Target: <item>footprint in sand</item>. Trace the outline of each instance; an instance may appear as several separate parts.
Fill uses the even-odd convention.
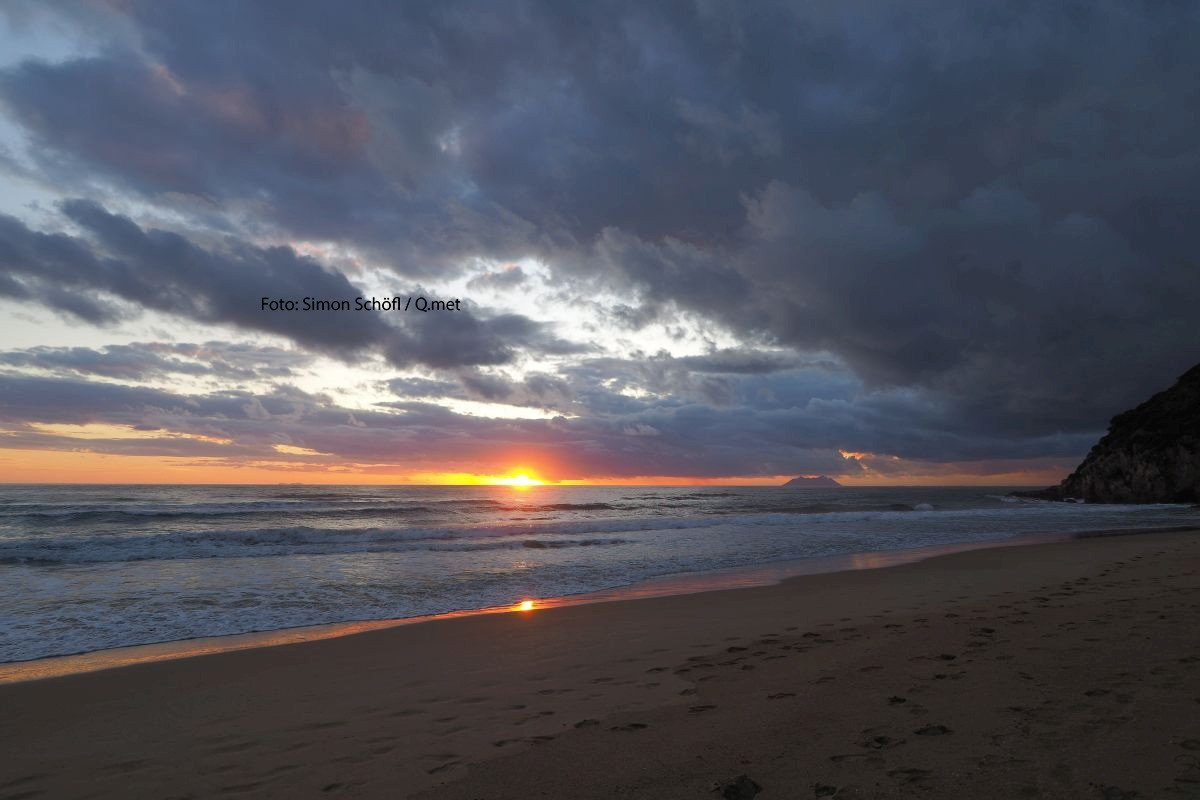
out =
[[[918,768],[901,768],[891,770],[886,773],[889,777],[911,783],[923,781],[932,776],[932,771]]]
[[[874,735],[861,742],[861,746],[868,749],[879,750],[890,749],[905,744],[905,739],[897,739],[884,735]]]
[[[922,736],[937,736],[950,734],[953,731],[944,725],[936,724],[931,724],[915,730],[914,734]]]
[[[829,760],[835,763],[839,763],[847,760],[867,757],[868,754],[864,753],[852,753],[848,754],[837,754],[829,757]]]

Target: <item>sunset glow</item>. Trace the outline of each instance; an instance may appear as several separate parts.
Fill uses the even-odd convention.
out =
[[[531,477],[524,473],[520,473],[509,477],[496,478],[488,482],[493,485],[510,486],[516,488],[528,488],[543,485],[543,481]]]
[[[962,117],[970,77],[928,94],[949,72],[925,49],[945,40],[943,15],[916,14],[880,76],[855,59],[813,70],[808,49],[773,38],[803,28],[837,54],[879,53],[876,34],[799,5],[791,22],[754,28],[797,85],[767,81],[741,52],[741,35],[713,41],[714,15],[675,8],[600,15],[597,59],[628,66],[655,52],[633,80],[619,69],[594,71],[557,37],[540,47],[474,46],[453,57],[417,46],[411,60],[374,59],[397,31],[422,42],[469,42],[464,12],[429,17],[390,3],[378,27],[289,13],[328,48],[269,24],[252,8],[201,14],[219,35],[138,3],[48,4],[0,20],[0,149],[7,182],[0,196],[0,246],[14,256],[0,266],[0,481],[538,486],[599,485],[776,485],[798,476],[828,476],[843,485],[1055,483],[1071,471],[1118,413],[1167,385],[1195,360],[1188,327],[1200,298],[1190,260],[1193,232],[1144,198],[1176,199],[1192,163],[1188,124],[1165,119],[1186,102],[1147,109],[1144,86],[1186,97],[1193,69],[1104,87],[1104,114],[1077,100],[1094,94],[1085,68],[1025,99],[1026,69],[1058,54],[1021,60],[1021,80],[987,92],[999,100]],[[1016,119],[1041,119],[1047,130],[1001,158],[993,152]],[[881,131],[872,97],[890,97],[887,146],[863,146]],[[1185,150],[1145,153],[1144,130],[1158,130]],[[989,26],[959,19],[980,49],[998,46]],[[1107,170],[1093,193],[1092,158],[1105,141]],[[1097,25],[1128,33],[1120,16],[1097,8]],[[558,28],[531,10],[522,35]],[[395,89],[421,85],[438,96],[419,103]],[[1075,42],[1085,63],[1100,34]],[[922,89],[896,89],[892,70]],[[129,97],[140,98],[136,126],[128,118]],[[1087,285],[1087,301],[1058,302]],[[1186,48],[1160,63],[1185,64]]]
[[[777,486],[794,476],[783,475],[704,478],[682,475],[650,476],[645,475],[555,479],[525,472],[498,475],[457,472],[402,472],[385,465],[312,464],[262,460],[235,466],[221,459],[109,454],[88,451],[79,447],[71,450],[0,449],[0,483],[276,484],[281,483],[363,485],[505,486],[522,491],[542,486]],[[984,471],[977,464],[957,463],[919,473],[914,469],[887,475],[872,469],[854,477],[837,476],[843,485],[1035,485],[1055,482],[1069,465],[1052,463],[1025,470],[1022,464],[989,464]]]

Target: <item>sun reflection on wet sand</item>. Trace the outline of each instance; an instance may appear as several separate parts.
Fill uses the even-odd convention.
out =
[[[9,683],[75,674],[125,666],[262,647],[299,643],[451,618],[500,613],[527,612],[567,606],[771,585],[801,575],[879,568],[917,562],[931,557],[970,550],[1068,540],[1080,534],[1049,534],[1041,536],[1028,535],[1017,538],[798,560],[748,568],[660,577],[626,587],[554,598],[524,599],[509,605],[406,618],[339,623],[136,646],[0,665],[0,683]]]

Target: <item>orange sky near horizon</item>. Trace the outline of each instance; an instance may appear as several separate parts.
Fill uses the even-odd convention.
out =
[[[699,477],[687,476],[599,476],[558,480],[520,462],[498,474],[463,472],[398,471],[392,467],[344,464],[318,465],[281,462],[260,462],[235,466],[219,459],[104,454],[85,450],[24,450],[0,449],[0,483],[202,484],[276,484],[281,483],[365,485],[507,485],[519,474],[548,485],[623,485],[766,486],[782,484],[795,475]],[[884,475],[869,469],[856,476],[834,476],[846,486],[925,485],[1050,485],[1059,482],[1066,474],[1062,468],[980,472],[971,472],[961,464]]]

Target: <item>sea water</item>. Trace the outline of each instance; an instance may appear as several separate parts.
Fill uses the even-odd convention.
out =
[[[628,586],[657,576],[723,570],[790,560],[1004,539],[1032,534],[1200,524],[1200,512],[1186,506],[1066,504],[1013,500],[1004,488],[559,487],[350,487],[278,486],[0,486],[0,663],[140,644],[346,621],[401,618],[510,604],[526,598],[556,597]]]

